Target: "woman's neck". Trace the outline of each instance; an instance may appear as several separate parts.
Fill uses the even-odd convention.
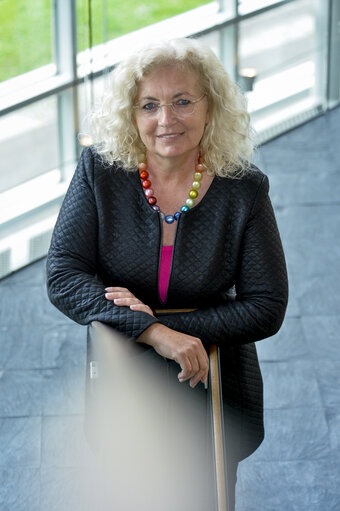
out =
[[[188,154],[182,155],[178,157],[168,158],[163,158],[153,153],[147,153],[147,167],[152,175],[154,180],[175,184],[179,184],[187,182],[188,176],[192,177],[199,155],[199,151],[198,149]]]

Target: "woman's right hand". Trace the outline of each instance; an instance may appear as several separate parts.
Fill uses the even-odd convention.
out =
[[[183,382],[190,379],[190,386],[193,388],[201,381],[206,384],[209,368],[209,361],[208,356],[200,339],[171,329],[160,323],[155,323],[149,327],[141,334],[137,340],[152,346],[159,355],[175,361],[179,364],[182,370],[178,375],[179,382]]]

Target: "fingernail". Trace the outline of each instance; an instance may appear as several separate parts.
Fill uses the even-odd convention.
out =
[[[105,297],[108,298],[109,297],[109,293],[105,293]]]

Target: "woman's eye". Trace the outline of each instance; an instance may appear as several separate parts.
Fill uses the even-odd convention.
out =
[[[176,105],[181,107],[183,106],[187,106],[191,104],[191,101],[187,99],[182,98],[176,101]]]
[[[150,112],[157,110],[158,108],[158,104],[153,102],[148,102],[150,103],[145,104],[142,106],[142,110],[149,112],[152,111]]]

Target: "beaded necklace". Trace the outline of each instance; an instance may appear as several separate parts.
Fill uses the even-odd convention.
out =
[[[166,223],[171,224],[176,220],[177,221],[180,215],[188,211],[195,204],[195,200],[198,196],[198,191],[201,186],[202,175],[204,168],[202,163],[203,159],[200,155],[195,168],[194,179],[189,192],[189,195],[184,205],[177,212],[172,215],[167,215],[160,211],[160,208],[157,204],[157,200],[151,187],[151,182],[149,178],[149,174],[147,171],[147,165],[144,157],[138,165],[139,173],[143,190],[149,204],[154,210],[159,212],[161,219],[165,221]]]

